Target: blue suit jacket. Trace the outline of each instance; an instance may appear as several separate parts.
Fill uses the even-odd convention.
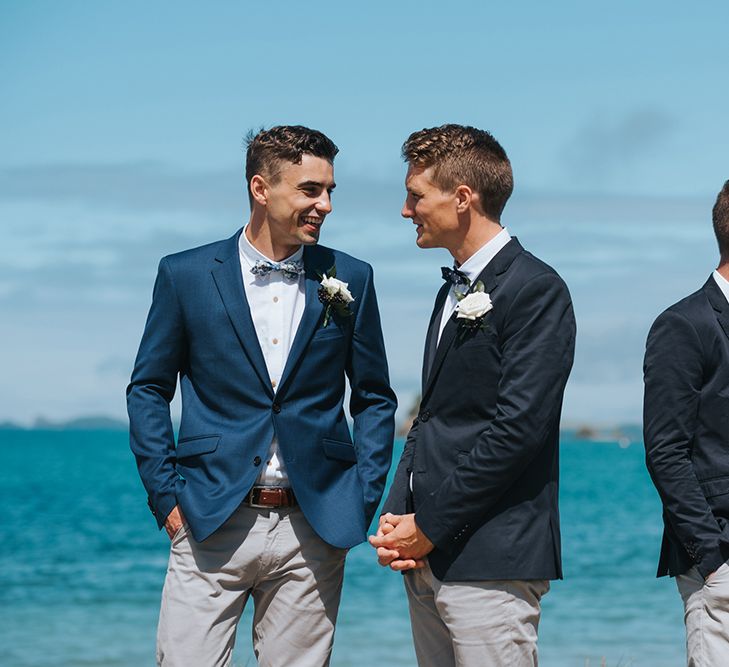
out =
[[[127,393],[131,446],[158,525],[162,527],[169,512],[179,503],[195,539],[201,542],[214,532],[240,504],[262,470],[274,432],[300,507],[316,532],[328,543],[343,548],[362,542],[382,494],[391,459],[396,400],[390,386],[371,267],[353,257],[319,245],[304,248],[306,303],[278,388],[272,388],[246,300],[238,252],[239,231],[229,239],[166,257],[161,260],[148,319]],[[320,275],[336,265],[337,277],[346,282],[354,298],[349,318],[333,316],[323,328],[324,307],[317,297]],[[179,378],[182,396],[182,416],[176,448],[169,408]],[[350,412],[354,420],[353,439],[343,411],[345,374],[351,385]]]

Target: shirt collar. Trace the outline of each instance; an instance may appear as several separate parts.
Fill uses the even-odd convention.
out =
[[[472,284],[489,263],[504,246],[511,240],[511,236],[505,227],[500,232],[486,243],[460,266],[457,269],[468,276]]]
[[[261,261],[276,262],[269,258],[262,253],[252,245],[246,236],[246,227],[241,233],[239,239],[239,252],[241,257],[250,267],[254,266],[256,262]],[[281,260],[281,262],[290,261],[297,261],[303,259],[303,244],[290,256]]]
[[[712,275],[715,281],[719,287],[727,301],[729,302],[729,281],[722,276],[719,272],[715,270]]]

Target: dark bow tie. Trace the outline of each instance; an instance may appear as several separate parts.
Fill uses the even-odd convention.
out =
[[[285,278],[295,279],[304,272],[303,262],[299,260],[295,261],[274,262],[266,260],[266,261],[258,260],[251,269],[252,273],[257,276],[265,276],[272,272],[281,272]]]
[[[462,285],[469,286],[471,281],[466,274],[455,268],[452,269],[448,267],[441,267],[442,276],[443,280],[451,282],[453,286],[457,286]]]

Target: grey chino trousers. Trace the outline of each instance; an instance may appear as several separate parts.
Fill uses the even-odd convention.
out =
[[[689,667],[718,667],[722,665],[729,665],[729,565],[725,563],[705,581],[694,566],[684,574],[676,576],[676,582],[684,604],[686,633],[687,663]]]
[[[298,508],[255,509],[242,504],[225,524],[202,543],[195,542],[185,525],[173,538],[162,598],[157,641],[157,664],[166,667],[223,667],[230,665],[239,619],[250,596],[254,600],[253,645],[260,667],[321,667],[329,664],[341,591],[346,551],[327,544],[315,533]]]
[[[419,667],[536,667],[538,663],[537,652],[537,640],[541,597],[549,591],[549,582],[545,580],[518,580],[455,582],[440,582],[426,564],[425,568],[408,572],[403,576],[408,597],[415,649]]]

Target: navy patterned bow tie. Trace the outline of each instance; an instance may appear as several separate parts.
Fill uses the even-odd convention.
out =
[[[295,279],[301,274],[305,272],[302,260],[293,261],[275,262],[258,260],[251,269],[252,273],[257,276],[265,276],[272,272],[281,272],[285,278]]]
[[[451,282],[455,286],[464,285],[469,286],[471,282],[467,275],[456,268],[452,269],[448,267],[441,267],[442,276],[443,280]]]

